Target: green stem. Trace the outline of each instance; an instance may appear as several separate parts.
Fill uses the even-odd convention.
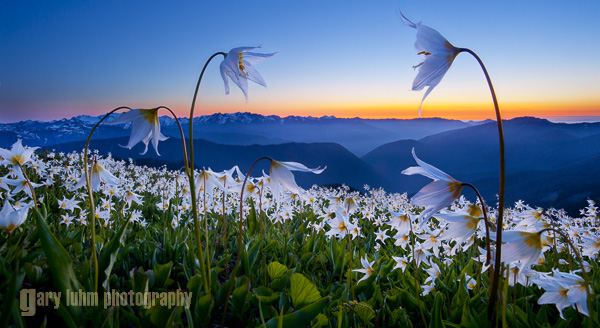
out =
[[[492,328],[495,328],[495,320],[491,320],[494,314],[495,309],[495,305],[497,301],[498,278],[500,273],[501,255],[504,205],[506,180],[505,165],[505,146],[504,137],[501,114],[495,92],[489,75],[482,61],[476,53],[469,49],[464,48],[460,48],[459,52],[466,52],[472,55],[479,63],[484,73],[490,89],[495,110],[499,137],[499,149],[500,171],[498,212],[496,236],[496,249],[494,271],[492,285],[490,289],[490,300],[488,304],[488,319],[492,324]]]
[[[90,208],[91,242],[92,253],[94,272],[92,291],[97,293],[98,289],[98,261],[96,248],[96,244],[95,215],[95,208],[91,183],[90,173],[88,169],[88,154],[90,141],[93,134],[97,128],[108,116],[117,111],[121,109],[126,109],[131,110],[131,108],[125,106],[121,106],[112,110],[103,117],[92,129],[87,139],[84,150],[83,158],[84,168],[84,172],[86,180],[86,184],[89,197]]]
[[[486,261],[486,265],[490,265],[489,264],[491,260],[491,248],[490,241],[489,220],[487,214],[487,213],[483,199],[479,192],[472,184],[466,183],[462,183],[463,186],[467,186],[472,188],[475,192],[476,193],[481,204],[481,208],[483,213],[486,231],[486,244],[487,252]]]
[[[206,293],[210,293],[210,290],[204,260],[204,256],[200,238],[199,220],[197,210],[196,196],[194,176],[194,159],[193,136],[193,127],[194,109],[200,84],[206,68],[213,58],[219,55],[227,56],[227,54],[223,52],[217,52],[210,57],[206,62],[198,79],[193,98],[190,111],[189,126],[189,169],[188,176],[190,184],[190,189],[192,201],[192,210],[194,221],[194,228],[198,261],[200,262],[203,285]]]
[[[240,194],[239,220],[238,241],[238,247],[236,261],[233,270],[229,279],[231,280],[226,300],[223,316],[221,323],[221,327],[223,327],[225,318],[227,311],[228,305],[228,301],[232,293],[240,260],[241,260],[242,248],[243,247],[242,242],[243,220],[243,196],[246,183],[249,175],[256,164],[263,159],[267,159],[273,161],[271,157],[266,156],[262,156],[254,161],[250,168],[245,176],[241,189]]]

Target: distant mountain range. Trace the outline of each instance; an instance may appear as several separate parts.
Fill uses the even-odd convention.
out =
[[[244,172],[259,156],[270,156],[279,160],[300,162],[312,167],[327,165],[327,169],[320,175],[297,173],[296,178],[300,185],[309,188],[312,184],[329,185],[344,183],[361,191],[364,183],[374,187],[383,186],[387,191],[415,193],[431,180],[420,176],[403,176],[400,171],[416,164],[411,155],[413,146],[418,157],[446,172],[458,180],[475,184],[488,203],[495,206],[499,173],[497,124],[493,121],[464,123],[460,121],[440,119],[384,120],[297,117],[265,116],[247,113],[198,116],[194,121],[195,140],[196,166],[221,171],[238,164]],[[586,206],[586,198],[600,199],[600,123],[563,124],[530,117],[524,117],[504,121],[507,168],[507,205],[521,199],[532,205],[546,207],[565,208],[571,215],[577,215],[577,210]],[[0,147],[9,147],[18,137],[24,139],[24,144],[62,151],[82,150],[88,132],[100,117],[79,116],[75,118],[49,122],[30,121],[0,125]],[[138,164],[165,165],[177,170],[183,166],[178,128],[172,118],[160,117],[163,134],[173,136],[159,145],[160,157],[151,149],[141,157],[142,144],[130,151],[117,145],[126,144],[130,130],[119,126],[101,125],[92,139],[91,148],[99,150],[103,154],[110,152],[117,158],[133,158]],[[254,175],[259,175],[261,170],[268,171],[268,165],[264,163],[255,169]],[[185,132],[188,128],[188,119],[180,119]],[[474,200],[474,193],[467,190],[464,194]]]
[[[437,118],[404,120],[394,119],[385,119],[379,120],[355,118],[348,119],[325,116],[319,118],[294,116],[282,117],[273,115],[267,116],[249,113],[224,114],[218,113],[213,115],[194,117],[194,137],[218,143],[231,145],[276,144],[291,142],[332,142],[340,144],[358,156],[362,156],[380,145],[402,139],[415,138],[422,138],[429,135],[479,124],[478,122],[465,123],[461,121]],[[48,122],[34,121],[25,121],[7,124],[0,124],[0,147],[7,147],[20,137],[26,144],[42,146],[71,141],[86,140],[91,128],[103,117],[78,116],[73,118]],[[129,135],[129,131],[117,126],[101,124],[93,137],[99,139],[112,138]],[[160,119],[162,133],[168,136],[180,137],[180,132],[173,118],[163,115]],[[180,118],[179,121],[187,138],[189,128],[189,118]],[[117,118],[120,114],[113,114],[107,121]]]

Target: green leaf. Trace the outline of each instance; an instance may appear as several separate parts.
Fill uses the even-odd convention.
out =
[[[435,296],[434,305],[434,306],[431,313],[431,321],[429,327],[432,328],[441,328],[445,327],[442,318],[442,317],[443,295],[439,292],[437,292]]]
[[[11,316],[11,307],[17,296],[19,269],[19,263],[17,263],[17,267],[13,273],[8,284],[8,291],[2,297],[3,303],[0,307],[0,327],[7,327]],[[35,303],[31,305],[35,308]]]
[[[252,246],[248,252],[248,256],[249,268],[252,269],[256,262],[260,248],[264,240],[260,239],[259,239],[257,243]]]
[[[314,284],[310,281],[303,275],[299,273],[294,273],[291,278],[291,290],[290,294],[292,299],[292,302],[295,308],[302,308],[307,305],[321,298],[321,296]]]
[[[66,295],[70,291],[79,291],[81,288],[80,284],[75,275],[72,264],[72,259],[70,255],[64,248],[59,241],[49,229],[45,219],[39,211],[34,208],[34,216],[36,226],[45,256],[46,257],[54,285],[62,295]],[[59,308],[62,307],[68,308],[69,315],[77,322],[82,316],[82,309],[78,306],[66,306],[66,304],[61,304]]]
[[[162,265],[157,263],[154,266],[154,271],[156,282],[159,287],[167,287],[167,282],[169,278],[173,264],[173,263],[174,262],[170,261],[167,263]]]
[[[270,288],[260,286],[262,287],[259,287],[254,290],[255,296],[263,305],[269,305],[279,299],[279,293],[274,293]]]
[[[196,313],[199,319],[199,323],[203,326],[207,326],[209,322],[211,317],[211,313],[214,305],[214,302],[211,294],[207,294],[197,299],[198,300],[196,309]]]
[[[124,244],[125,234],[129,221],[128,221],[124,224],[123,224],[112,238],[104,247],[102,253],[99,258],[98,263],[99,282],[104,289],[107,290],[109,289],[109,279],[112,269],[117,258],[117,254],[119,250]]]
[[[249,227],[248,232],[250,236],[253,236],[256,232],[256,231],[259,227],[257,220],[256,210],[255,209],[254,202],[251,197],[250,200],[250,205],[251,207],[247,218]]]
[[[371,306],[366,303],[360,302],[362,303],[357,303],[353,305],[353,310],[365,324],[370,322],[375,316],[374,312]]]
[[[309,325],[311,321],[315,318],[324,310],[327,305],[329,301],[329,297],[325,297],[301,309],[289,314],[285,315],[281,317],[282,323],[282,327],[289,328],[304,328]],[[273,318],[266,323],[266,328],[274,328],[278,327],[278,321],[280,320],[280,316]]]
[[[267,271],[268,274],[271,279],[272,280],[276,279],[284,275],[287,271],[287,267],[276,261],[275,262],[271,262],[268,266]]]
[[[247,305],[246,299],[249,291],[250,283],[249,279],[245,276],[241,276],[243,277],[238,278],[238,282],[239,286],[233,290],[232,297],[232,303],[234,312],[236,316],[241,317],[243,314],[245,305]]]
[[[472,316],[468,301],[467,303],[466,301],[463,306],[461,321],[460,323],[462,327],[478,327],[480,326],[476,319]]]

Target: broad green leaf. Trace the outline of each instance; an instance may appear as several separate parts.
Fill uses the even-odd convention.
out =
[[[286,273],[287,269],[287,267],[276,261],[275,262],[271,262],[268,266],[267,271],[268,274],[271,279],[272,280],[276,279],[282,276]]]
[[[239,286],[233,290],[232,295],[232,303],[234,312],[236,316],[241,317],[244,312],[244,308],[247,303],[246,301],[249,290],[250,284],[250,280],[245,276],[241,276],[243,277],[238,278],[238,282]]]
[[[270,288],[261,286],[254,290],[255,296],[264,305],[269,305],[279,299],[279,293],[274,293]]]
[[[369,323],[374,317],[375,319],[375,315],[371,306],[366,303],[360,302],[362,303],[357,303],[353,305],[353,310],[359,317],[364,323]]]
[[[321,298],[321,296],[319,292],[312,282],[308,280],[305,276],[299,273],[296,273],[292,275],[290,282],[291,282],[291,290],[290,295],[292,299],[292,302],[295,308],[302,308],[307,305]]]
[[[81,290],[81,286],[74,273],[72,263],[72,259],[70,255],[64,248],[56,237],[49,230],[45,219],[39,211],[34,208],[34,214],[36,227],[38,231],[44,253],[47,260],[52,280],[58,291],[65,295],[70,291],[77,291]],[[67,307],[64,303],[58,308],[63,307],[68,308],[69,315],[77,322],[82,316],[82,309],[78,306],[71,306]]]
[[[200,325],[207,326],[211,318],[211,314],[214,304],[214,302],[211,294],[206,294],[198,299],[196,310]]]
[[[128,219],[125,224],[123,224],[117,232],[112,238],[104,247],[98,261],[99,275],[99,282],[104,289],[107,290],[109,289],[109,279],[112,269],[117,258],[117,254],[119,250],[124,244],[125,237],[127,228],[129,224]]]
[[[173,264],[173,263],[174,262],[170,261],[167,263],[162,265],[157,263],[154,266],[154,271],[156,282],[156,284],[160,287],[167,287],[167,285]]]
[[[301,309],[289,314],[285,315],[281,319],[282,323],[282,327],[289,328],[304,328],[308,326],[314,318],[315,318],[324,310],[327,305],[329,301],[329,297],[325,297]],[[266,328],[274,328],[278,327],[278,321],[280,320],[280,316],[273,318],[266,323]]]

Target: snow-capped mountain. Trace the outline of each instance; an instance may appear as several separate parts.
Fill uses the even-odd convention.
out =
[[[292,116],[282,117],[275,115],[268,116],[245,112],[236,113],[220,113],[194,117],[194,138],[199,138],[223,144],[238,145],[265,144],[278,144],[288,142],[337,142],[359,156],[385,143],[403,139],[417,139],[440,132],[467,127],[472,125],[460,121],[435,118],[407,120],[385,119],[337,118],[333,116],[312,117]],[[26,144],[34,146],[42,146],[72,141],[86,140],[93,126],[101,120],[104,115],[98,116],[81,115],[68,119],[64,119],[47,122],[39,121],[25,121],[0,125],[0,147],[8,147],[19,137]],[[101,124],[94,134],[93,139],[104,139],[130,135],[130,128],[126,125],[111,125]],[[161,124],[161,132],[169,137],[181,138],[175,119],[170,116],[161,116],[159,120]],[[186,136],[189,130],[189,118],[183,117],[178,119]],[[107,122],[114,120],[121,114],[116,113],[107,118]]]

